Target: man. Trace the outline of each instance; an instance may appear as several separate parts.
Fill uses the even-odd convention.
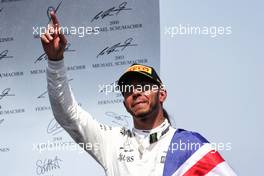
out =
[[[207,140],[197,133],[185,131],[180,129],[176,130],[171,126],[165,110],[163,108],[163,104],[166,99],[167,93],[160,79],[155,71],[152,67],[137,64],[130,66],[126,72],[117,81],[124,99],[124,105],[127,111],[133,116],[134,128],[131,130],[125,128],[111,127],[98,123],[90,114],[79,107],[75,100],[67,80],[66,71],[63,60],[63,54],[67,42],[65,36],[59,32],[59,23],[53,11],[51,17],[53,23],[54,31],[48,30],[41,38],[42,44],[45,52],[49,58],[47,71],[48,89],[50,101],[54,116],[58,122],[72,137],[78,144],[92,144],[93,148],[88,151],[104,169],[107,175],[135,176],[144,175],[158,176],[179,175],[206,175],[230,176],[235,174],[219,154],[219,153],[213,150]],[[174,147],[182,142],[187,143],[193,142],[201,147],[182,150]]]

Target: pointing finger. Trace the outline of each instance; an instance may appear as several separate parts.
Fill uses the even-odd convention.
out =
[[[58,27],[59,26],[59,22],[57,17],[54,11],[53,11],[49,14],[51,15],[51,19],[53,23],[54,27]]]

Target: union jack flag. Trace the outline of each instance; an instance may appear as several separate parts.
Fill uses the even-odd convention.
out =
[[[177,129],[171,141],[169,149],[166,158],[164,167],[163,176],[237,176],[232,169],[225,161],[221,156],[204,137],[202,137],[199,133],[187,131],[182,129]]]

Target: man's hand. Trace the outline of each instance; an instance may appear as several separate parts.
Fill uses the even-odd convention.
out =
[[[57,18],[54,11],[53,11],[50,13],[52,22],[51,26],[49,23],[47,32],[41,36],[41,40],[43,48],[49,59],[54,60],[59,60],[63,59],[64,55],[63,56],[64,52],[67,42],[67,41],[64,35],[64,34],[61,33],[58,19]]]

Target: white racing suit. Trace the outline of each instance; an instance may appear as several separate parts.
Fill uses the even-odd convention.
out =
[[[167,120],[158,127],[150,131],[145,131],[134,129],[132,131],[124,128],[116,127],[110,127],[99,123],[87,112],[77,105],[67,81],[66,70],[63,61],[49,61],[47,70],[48,88],[50,101],[54,116],[58,122],[71,136],[77,143],[89,143],[95,147],[91,150],[86,151],[93,156],[104,169],[107,175],[112,176],[161,176],[163,172],[163,169],[166,153],[172,137],[175,131],[169,124]],[[150,144],[149,137],[151,133],[156,133],[159,140]]]
[[[162,176],[167,152],[174,134],[176,130],[170,126],[170,125],[166,119],[160,126],[148,131],[146,130],[131,129],[133,130],[117,127],[110,127],[98,122],[87,112],[80,107],[75,100],[69,85],[63,60],[59,61],[50,61],[49,59],[47,70],[48,90],[51,106],[55,117],[57,121],[70,135],[74,139],[76,143],[83,144],[90,144],[94,147],[86,151],[104,168],[106,175],[111,176]],[[183,175],[180,171],[175,175]],[[225,174],[217,173],[221,176],[225,176]]]

